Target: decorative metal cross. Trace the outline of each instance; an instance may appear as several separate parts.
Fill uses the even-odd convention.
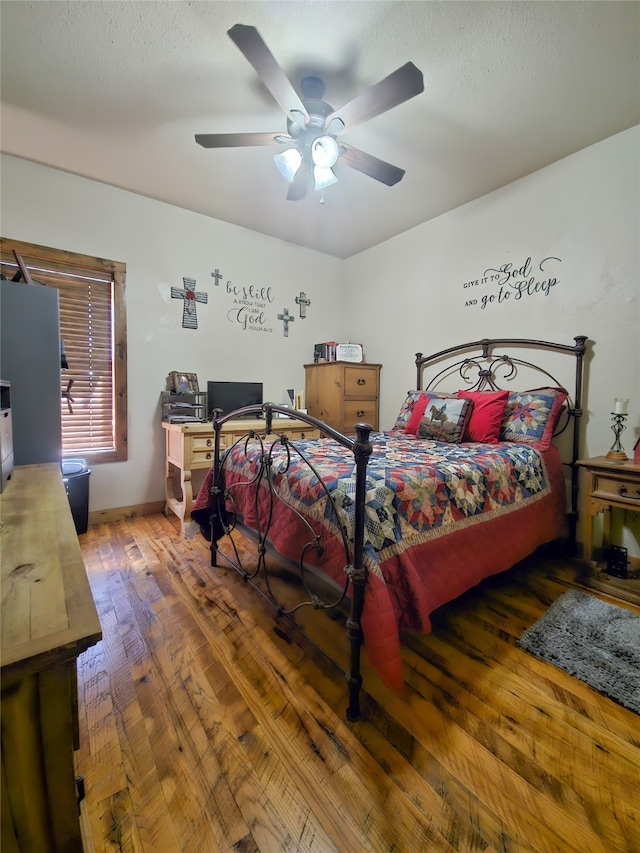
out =
[[[286,306],[282,314],[278,314],[276,317],[284,322],[284,336],[287,337],[289,336],[289,323],[294,322],[295,318],[289,314],[288,309]]]
[[[212,276],[215,280],[215,285],[218,287],[223,276],[217,268],[216,268],[214,272],[211,273],[211,278]]]
[[[195,287],[196,283],[195,279],[183,277],[184,291],[174,287],[171,288],[171,298],[183,298],[183,312],[182,327],[185,328],[197,329],[198,325],[196,309],[196,302],[204,303],[208,303],[208,294],[205,292],[196,292]]]
[[[306,318],[306,307],[310,306],[311,302],[306,296],[305,292],[301,290],[299,296],[295,297],[295,302],[299,305],[300,309],[300,318]]]

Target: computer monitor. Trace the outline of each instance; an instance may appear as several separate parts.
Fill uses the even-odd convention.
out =
[[[259,382],[215,381],[207,381],[207,404],[208,416],[210,420],[214,409],[221,409],[226,414],[246,406],[263,404],[263,384]]]

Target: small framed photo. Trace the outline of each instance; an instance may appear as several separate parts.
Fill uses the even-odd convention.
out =
[[[199,393],[199,386],[198,379],[196,374],[176,371],[172,371],[169,375],[168,380],[169,391],[176,394],[195,393]]]

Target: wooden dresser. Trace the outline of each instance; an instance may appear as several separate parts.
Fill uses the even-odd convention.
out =
[[[182,533],[184,534],[186,519],[188,522],[193,502],[192,470],[209,469],[213,464],[215,437],[212,423],[178,423],[162,422],[166,437],[165,482],[165,514],[172,511],[180,520]],[[252,429],[259,433],[264,432],[265,422],[259,419],[246,419],[225,422],[221,432],[221,448],[228,447],[248,431]],[[273,419],[272,431],[276,434],[286,434],[292,440],[317,438],[321,434],[302,421],[285,418]]]
[[[101,639],[101,628],[89,585],[59,463],[18,466],[0,497],[2,609],[1,635],[2,793],[2,852],[30,853],[74,852],[83,850],[79,821],[79,806],[73,753],[78,747],[77,688],[76,674],[77,656]]]
[[[353,435],[355,423],[362,422],[371,424],[374,430],[379,430],[379,381],[381,364],[339,362],[305,364],[306,383],[305,394],[305,403],[309,414],[323,421],[344,434]]]

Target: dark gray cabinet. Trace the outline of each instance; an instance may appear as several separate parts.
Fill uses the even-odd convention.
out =
[[[62,457],[59,298],[57,289],[34,284],[1,280],[0,289],[0,379],[11,382],[11,402],[14,464],[19,465],[60,462]]]

